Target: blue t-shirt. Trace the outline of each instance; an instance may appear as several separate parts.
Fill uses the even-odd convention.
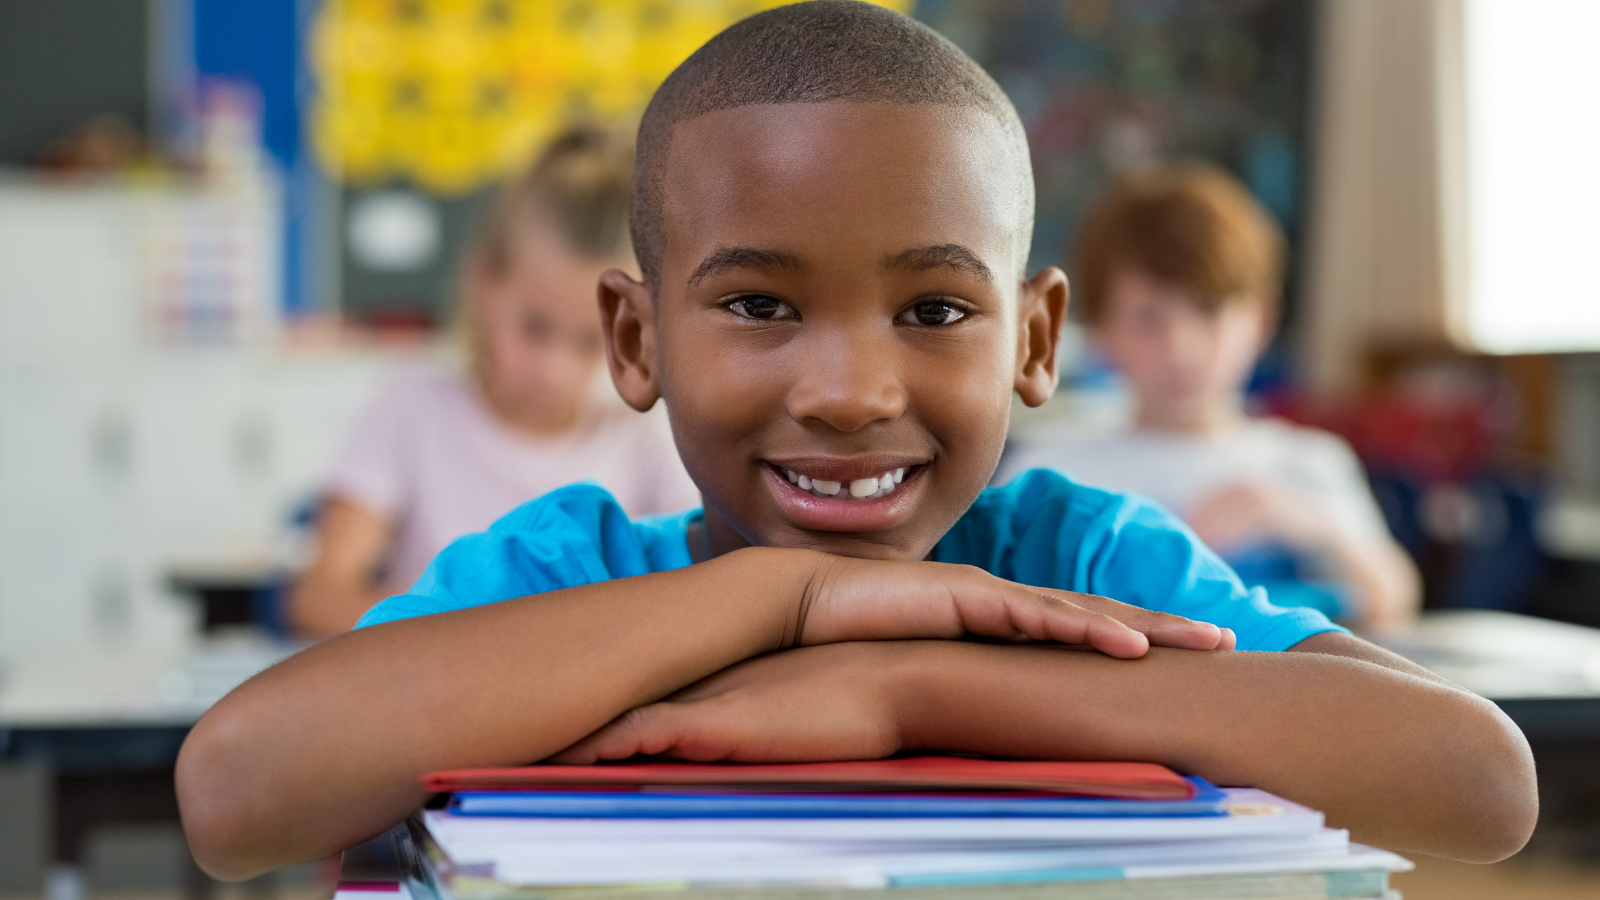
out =
[[[1342,630],[1313,608],[1274,606],[1260,588],[1246,589],[1235,573],[1168,512],[1142,497],[1082,486],[1055,472],[1034,469],[1003,487],[987,489],[936,546],[934,560],[970,564],[1017,583],[1093,594],[1234,629],[1240,650],[1284,650],[1314,634]],[[703,514],[698,510],[631,521],[608,492],[593,483],[562,488],[515,509],[484,532],[457,539],[437,556],[410,592],[380,601],[361,618],[358,627],[476,606],[558,589],[690,566],[686,528]]]

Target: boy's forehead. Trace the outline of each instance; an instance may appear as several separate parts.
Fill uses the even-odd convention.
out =
[[[728,246],[779,247],[790,252],[836,253],[841,246],[894,253],[918,247],[958,246],[969,250],[1002,282],[1018,272],[1024,197],[1003,129],[982,110],[927,104],[827,102],[745,106],[713,112],[676,124],[663,177],[663,279],[681,284],[709,252]]]

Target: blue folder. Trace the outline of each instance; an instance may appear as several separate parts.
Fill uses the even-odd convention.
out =
[[[1226,816],[1224,792],[1202,778],[1190,777],[1198,792],[1188,800],[1151,800],[985,793],[969,797],[951,793],[928,794],[708,793],[572,792],[456,792],[449,807],[455,815],[550,818],[714,819],[719,818],[1053,818]]]

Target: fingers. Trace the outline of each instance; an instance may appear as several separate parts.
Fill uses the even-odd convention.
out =
[[[1114,617],[1059,596],[1023,588],[1025,596],[1019,608],[1013,607],[1012,617],[1021,632],[1035,639],[1085,645],[1113,657],[1129,659],[1141,657],[1149,650],[1150,642],[1146,635]]]
[[[1232,649],[1233,637],[1214,625],[1145,609],[1092,595],[1036,588],[1007,581],[974,567],[931,563],[889,563],[849,559],[820,589],[800,632],[802,645],[849,641],[899,639],[955,639],[967,634],[1006,639],[1021,637],[1085,645],[1117,658],[1138,658],[1152,646],[1199,650]]]
[[[1210,623],[1150,610],[1095,595],[1073,595],[1074,602],[1111,617],[1144,634],[1152,645],[1182,649],[1203,650],[1215,650],[1232,649],[1234,640],[1231,630],[1224,639],[1224,629]]]
[[[1146,635],[1111,617],[1096,612],[1089,625],[1089,634],[1085,644],[1107,655],[1117,658],[1132,659],[1144,656],[1149,651],[1150,641]]]
[[[1009,622],[1017,633],[1036,639],[1088,645],[1108,655],[1120,658],[1136,658],[1144,655],[1151,645],[1196,650],[1232,650],[1237,642],[1233,632],[1205,622],[1145,609],[1094,595],[1039,591],[1025,586],[1013,585],[1016,591],[1004,601]],[[984,625],[981,616],[964,617],[971,632],[1004,637],[991,625]]]
[[[568,765],[587,765],[606,760],[624,759],[638,755],[665,755],[682,738],[674,704],[653,704],[649,706],[632,709],[582,740],[549,758],[549,762]]]
[[[1086,645],[1117,658],[1136,658],[1145,654],[1150,646],[1146,636],[1113,616],[1074,602],[1078,595],[1064,595],[1042,591],[985,575],[979,583],[964,585],[954,591],[952,599],[959,617],[958,628],[966,633],[1006,639],[1025,637],[1037,640]]]

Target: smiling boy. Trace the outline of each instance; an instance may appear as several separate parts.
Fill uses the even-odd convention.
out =
[[[1038,472],[985,492],[1003,446],[1011,392],[1035,406],[1050,398],[1068,285],[1056,268],[1024,278],[1033,202],[1026,145],[1015,113],[993,82],[954,46],[912,20],[858,3],[818,2],[762,13],[727,30],[678,69],[654,98],[642,124],[632,225],[643,281],[611,270],[599,288],[611,370],[622,397],[641,410],[666,401],[682,459],[705,497],[704,511],[632,523],[599,487],[579,485],[547,495],[444,551],[410,593],[374,606],[357,631],[312,648],[242,685],[195,726],[178,762],[179,797],[195,858],[218,877],[240,878],[351,846],[415,811],[426,799],[416,778],[427,770],[653,754],[744,761],[873,758],[900,751],[961,751],[1023,758],[1156,760],[1228,784],[1253,784],[1321,808],[1360,841],[1469,859],[1499,859],[1523,845],[1536,814],[1531,758],[1519,731],[1490,704],[1343,632],[1312,611],[1282,609],[1251,593],[1180,525],[1152,505]],[[1043,641],[1027,647],[959,640],[968,635]]]

